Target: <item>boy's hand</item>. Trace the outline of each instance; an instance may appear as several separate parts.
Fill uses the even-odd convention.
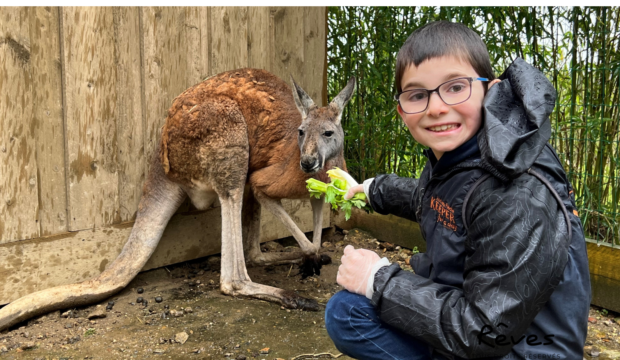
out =
[[[349,291],[366,297],[366,291],[367,285],[372,268],[381,259],[375,252],[364,249],[354,249],[352,245],[347,245],[344,250],[344,254],[341,259],[341,264],[339,267],[337,275],[337,283]]]
[[[344,196],[344,199],[347,200],[351,199],[356,193],[361,192],[362,192],[363,194],[364,190],[363,184],[358,184],[360,185],[356,185],[350,188]],[[367,199],[366,202],[368,202]]]

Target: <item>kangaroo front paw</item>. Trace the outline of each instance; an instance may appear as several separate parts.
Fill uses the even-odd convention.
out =
[[[325,265],[330,264],[332,261],[328,255],[324,254],[315,254],[311,255],[305,255],[300,266],[300,274],[302,275],[302,279],[304,279],[315,274],[320,276],[320,270],[324,264]]]

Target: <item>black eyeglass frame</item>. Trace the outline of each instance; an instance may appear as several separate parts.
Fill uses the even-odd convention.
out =
[[[401,107],[402,111],[407,114],[415,114],[427,111],[431,96],[434,91],[445,104],[450,106],[460,104],[467,101],[471,97],[472,89],[472,82],[477,81],[481,81],[486,82],[490,81],[489,79],[480,77],[475,78],[473,77],[462,77],[460,78],[452,79],[445,82],[441,84],[437,87],[431,90],[419,88],[402,91],[396,94],[394,98],[398,103]],[[450,82],[463,79],[467,79],[470,84],[470,92],[468,96],[465,100],[452,104],[448,104],[441,96],[439,92],[439,88],[444,85]],[[415,91],[419,91],[424,89],[428,95],[427,99],[427,103],[424,109],[420,111],[412,112],[406,112],[400,103],[400,96],[404,93]]]

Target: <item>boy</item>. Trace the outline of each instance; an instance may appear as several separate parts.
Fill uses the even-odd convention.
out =
[[[550,136],[549,116],[555,104],[555,91],[544,75],[518,58],[498,80],[494,77],[486,47],[476,33],[461,24],[435,21],[415,31],[398,52],[396,70],[398,111],[415,140],[431,149],[424,153],[429,159],[419,179],[401,178],[394,175],[379,175],[350,190],[347,197],[364,190],[373,209],[382,214],[390,213],[418,222],[427,244],[427,253],[413,255],[411,262],[415,274],[403,270],[368,250],[346,247],[336,281],[347,290],[335,294],[326,307],[326,327],[338,349],[349,356],[361,359],[441,359],[482,358],[505,359],[582,359],[591,294],[585,241],[571,186],[554,151],[547,142]]]

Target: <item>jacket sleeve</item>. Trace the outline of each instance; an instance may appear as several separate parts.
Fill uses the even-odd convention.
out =
[[[375,276],[372,303],[378,310],[381,320],[429,344],[441,352],[468,358],[503,356],[512,350],[511,336],[516,340],[522,337],[532,321],[548,300],[561,278],[568,258],[567,226],[560,208],[547,188],[531,175],[528,179],[517,179],[507,186],[492,178],[486,181],[475,191],[470,201],[470,225],[466,240],[466,254],[463,289],[437,283],[415,274],[401,270],[397,264],[381,268]]]
[[[416,221],[415,213],[417,206],[417,196],[419,179],[408,178],[400,177],[394,174],[387,175],[378,175],[371,184],[369,190],[369,202],[374,211],[384,215],[391,214],[411,220]]]

